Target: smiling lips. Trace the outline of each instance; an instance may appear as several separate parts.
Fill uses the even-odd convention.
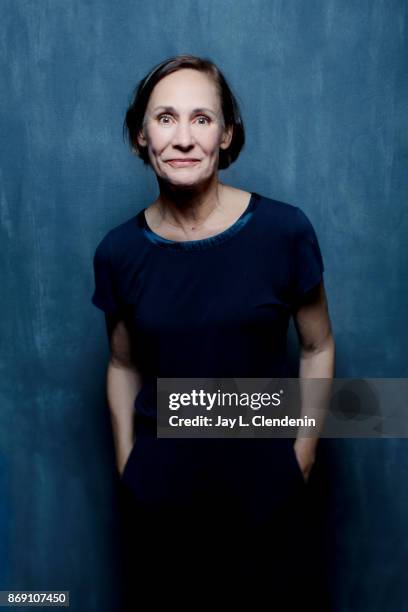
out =
[[[167,161],[165,162],[174,167],[180,167],[191,166],[199,163],[200,160],[191,158],[174,158],[176,159],[165,160]]]

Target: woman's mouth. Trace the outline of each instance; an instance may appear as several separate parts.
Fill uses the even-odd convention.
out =
[[[171,160],[167,160],[166,163],[167,163],[173,167],[183,167],[192,166],[197,164],[201,161],[200,160],[194,159],[173,159]]]

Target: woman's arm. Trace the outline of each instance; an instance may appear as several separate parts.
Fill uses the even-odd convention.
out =
[[[141,376],[132,360],[131,340],[129,332],[124,321],[116,318],[111,315],[106,314],[106,319],[110,348],[110,358],[108,363],[106,379],[106,388],[115,447],[116,463],[119,473],[121,474],[135,442],[134,425],[134,400],[141,387]]]
[[[301,347],[300,358],[299,378],[305,380],[301,388],[302,401],[301,414],[311,417],[314,412],[321,421],[324,414],[324,408],[328,398],[331,380],[334,376],[335,362],[335,345],[332,332],[323,280],[319,285],[307,294],[304,301],[293,316]],[[306,480],[314,463],[318,437],[298,437],[294,445],[297,458]],[[327,384],[322,383],[307,385],[306,379],[318,379],[327,379]]]

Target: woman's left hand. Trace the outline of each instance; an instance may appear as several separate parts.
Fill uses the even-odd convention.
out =
[[[295,453],[298,463],[303,475],[305,482],[308,482],[309,477],[315,461],[316,449],[317,440],[310,438],[302,438],[296,440],[294,444],[294,449]]]

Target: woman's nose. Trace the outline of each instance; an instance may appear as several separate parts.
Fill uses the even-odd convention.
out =
[[[193,136],[191,126],[192,125],[188,122],[179,121],[176,128],[173,139],[173,145],[177,145],[187,146],[193,143]]]

